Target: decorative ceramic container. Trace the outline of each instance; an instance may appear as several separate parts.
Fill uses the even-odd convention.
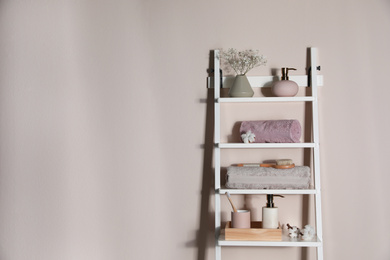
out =
[[[273,85],[272,90],[273,94],[278,97],[291,97],[295,96],[298,92],[299,88],[297,84],[293,81],[287,80],[282,80],[277,82]]]
[[[230,87],[229,96],[232,97],[252,97],[254,94],[254,92],[246,76],[247,75],[237,75],[231,88]]]
[[[296,82],[289,80],[288,74],[289,70],[297,70],[294,68],[283,68],[281,69],[282,73],[281,81],[276,82],[272,87],[272,91],[275,96],[280,97],[291,97],[295,96],[298,92],[299,91],[299,87]]]
[[[251,224],[250,215],[250,211],[248,210],[237,210],[237,212],[232,211],[231,214],[232,224],[232,228],[250,228]]]

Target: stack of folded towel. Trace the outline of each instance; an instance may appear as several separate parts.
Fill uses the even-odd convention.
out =
[[[226,185],[227,188],[245,189],[308,189],[310,182],[310,168],[306,166],[299,166],[289,169],[278,169],[266,167],[243,167],[231,166],[227,168]]]

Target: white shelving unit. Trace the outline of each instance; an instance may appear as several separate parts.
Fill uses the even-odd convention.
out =
[[[323,260],[322,224],[321,209],[320,163],[319,156],[318,97],[318,86],[323,85],[323,79],[322,75],[317,75],[317,48],[310,48],[311,72],[311,83],[312,95],[300,97],[264,97],[242,98],[230,98],[220,97],[220,88],[215,86],[220,86],[220,59],[218,50],[214,50],[214,77],[209,79],[209,87],[214,89],[214,139],[215,195],[215,260],[221,260],[221,247],[226,246],[292,247],[315,247],[317,250],[317,260]],[[221,231],[221,196],[227,192],[234,194],[272,194],[295,195],[305,195],[309,194],[315,196],[315,211],[316,229],[317,237],[312,240],[307,241],[289,238],[285,233],[281,241],[227,241]],[[313,170],[314,187],[302,190],[279,190],[227,189],[221,186],[221,149],[247,149],[250,148],[256,149],[305,148],[312,148],[313,158],[312,166]],[[277,102],[311,102],[312,106],[312,142],[308,143],[256,143],[252,144],[236,143],[220,143],[220,136],[221,129],[220,122],[221,103],[252,103],[256,103]],[[275,80],[273,76],[262,76],[258,77],[247,77],[252,87],[261,87]],[[290,76],[290,80],[295,81],[301,87],[308,87],[308,75],[302,76]],[[222,78],[223,84],[223,88],[229,88],[233,81],[232,77]]]

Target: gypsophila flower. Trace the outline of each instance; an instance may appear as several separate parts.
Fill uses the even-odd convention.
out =
[[[230,66],[238,75],[244,75],[252,69],[261,65],[265,65],[267,62],[266,58],[262,55],[260,55],[258,50],[254,50],[250,49],[242,51],[238,51],[234,48],[230,48],[226,51],[221,50],[221,56],[224,60],[226,64]]]

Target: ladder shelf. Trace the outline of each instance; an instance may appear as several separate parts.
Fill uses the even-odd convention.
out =
[[[290,76],[290,79],[294,81],[301,87],[311,87],[310,95],[299,96],[295,97],[267,97],[233,98],[221,97],[220,88],[215,86],[221,86],[221,82],[223,82],[222,88],[228,88],[232,85],[234,77],[221,77],[220,70],[220,59],[219,50],[214,50],[214,77],[208,77],[208,88],[214,88],[214,164],[215,192],[214,196],[215,202],[215,260],[221,260],[221,248],[225,246],[245,246],[268,247],[314,247],[317,251],[317,260],[323,260],[322,224],[321,201],[319,146],[318,101],[318,86],[322,86],[323,82],[323,75],[317,75],[317,48],[310,48],[310,67],[315,69],[309,70],[311,75],[295,76]],[[315,209],[314,207],[315,221],[316,237],[311,240],[304,240],[289,237],[285,230],[282,235],[282,241],[244,241],[226,240],[221,224],[221,196],[227,192],[234,195],[265,195],[270,194],[293,195],[309,195],[314,197]],[[307,148],[311,149],[312,155],[311,163],[312,169],[312,177],[314,180],[314,186],[304,189],[229,189],[221,185],[221,149],[291,149],[301,148]],[[293,102],[310,102],[312,111],[311,115],[312,137],[312,142],[296,143],[225,143],[221,142],[221,104],[248,103],[274,103],[278,102],[287,104]],[[247,77],[252,87],[260,87],[269,86],[279,78],[275,76],[260,76],[256,77]]]

